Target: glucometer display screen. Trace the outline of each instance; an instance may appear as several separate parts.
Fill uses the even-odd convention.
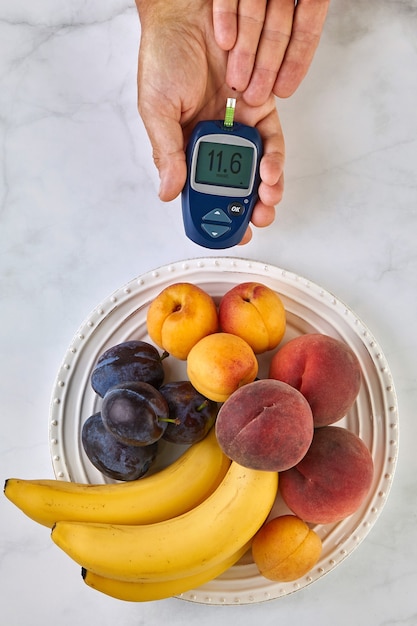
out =
[[[200,141],[195,174],[195,182],[203,184],[228,187],[243,189],[249,188],[250,186],[255,151],[252,147],[204,141]]]

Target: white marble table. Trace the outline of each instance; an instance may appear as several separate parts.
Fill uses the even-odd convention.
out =
[[[286,190],[273,227],[255,233],[252,243],[227,253],[280,266],[315,281],[347,303],[375,334],[390,364],[399,400],[400,450],[395,479],[382,514],[364,542],[337,569],[300,592],[269,602],[249,606],[213,607],[172,599],[140,605],[121,603],[91,591],[82,583],[77,567],[50,542],[49,531],[26,518],[4,498],[0,499],[0,611],[2,624],[9,626],[93,626],[128,626],[195,623],[205,626],[237,622],[242,626],[261,624],[383,625],[417,624],[417,484],[416,480],[417,404],[417,3],[413,0],[370,2],[333,0],[320,49],[308,77],[292,99],[278,102],[287,143]],[[48,438],[49,400],[57,369],[75,331],[97,303],[129,280],[160,265],[191,257],[204,256],[208,253],[185,239],[178,200],[164,206],[157,198],[158,181],[145,131],[136,111],[135,75],[139,29],[133,1],[70,2],[2,0],[0,8],[0,122],[1,144],[0,189],[0,413],[3,427],[0,439],[0,476],[53,477]]]

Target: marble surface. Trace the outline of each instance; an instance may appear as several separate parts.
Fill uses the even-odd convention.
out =
[[[384,510],[364,542],[337,569],[300,592],[272,601],[251,606],[211,607],[173,599],[137,605],[119,602],[89,590],[81,581],[79,570],[51,541],[48,530],[32,522],[4,498],[0,499],[0,613],[6,626],[140,625],[198,623],[202,626],[238,621],[240,625],[288,623],[334,625],[413,625],[417,623],[417,485],[416,478],[417,330],[417,4],[415,0],[351,1],[333,0],[319,51],[307,78],[292,99],[278,102],[287,144],[286,189],[273,226],[256,232],[250,245],[228,251],[228,257],[242,256],[282,267],[315,281],[347,303],[375,334],[389,363],[399,397],[400,445],[396,474]],[[133,278],[160,265],[191,257],[214,255],[184,239],[178,200],[164,206],[157,198],[158,181],[147,137],[136,109],[135,79],[139,26],[132,0],[54,2],[50,0],[2,0],[0,7],[0,373],[0,413],[3,427],[0,439],[0,476],[53,477],[48,437],[50,392],[61,360],[79,324],[102,299]]]

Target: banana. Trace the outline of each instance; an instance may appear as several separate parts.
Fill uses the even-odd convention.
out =
[[[4,494],[29,517],[39,523],[52,528],[55,523],[62,520],[116,524],[149,524],[175,517],[195,507],[207,498],[219,485],[230,466],[231,462],[222,451],[219,445],[213,428],[203,440],[192,445],[179,458],[166,468],[152,475],[131,482],[93,485],[56,480],[23,480],[12,478],[5,481]]]
[[[199,573],[193,575],[171,580],[155,582],[150,581],[144,582],[139,582],[123,581],[104,577],[93,573],[82,568],[82,575],[85,583],[92,588],[102,593],[117,599],[132,602],[142,602],[158,600],[168,598],[196,588],[220,575],[236,563],[246,552],[250,546],[250,543],[244,546],[231,556],[213,567],[206,569],[203,568]]]
[[[157,582],[192,576],[207,568],[214,567],[234,554],[250,540],[265,521],[275,501],[278,485],[278,473],[248,469],[232,461],[226,476],[215,491],[199,505],[182,515],[158,523],[145,525],[117,525],[60,521],[56,523],[51,533],[53,541],[75,561],[84,568],[102,576],[124,580]]]

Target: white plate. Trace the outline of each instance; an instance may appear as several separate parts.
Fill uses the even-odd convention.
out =
[[[398,449],[398,415],[396,395],[388,364],[380,347],[370,331],[352,311],[336,297],[311,281],[279,268],[249,260],[224,257],[209,257],[176,262],[140,276],[104,300],[89,316],[75,335],[59,371],[51,400],[50,445],[54,472],[59,479],[93,483],[108,482],[89,462],[82,449],[80,433],[85,420],[100,408],[100,400],[90,386],[89,380],[92,369],[100,354],[110,346],[132,338],[150,341],[146,329],[146,316],[148,305],[163,288],[172,283],[182,281],[198,284],[217,300],[235,284],[246,281],[259,281],[274,289],[281,297],[287,312],[287,329],[283,342],[306,332],[318,332],[330,335],[348,343],[359,359],[363,374],[363,382],[358,398],[349,414],[338,425],[344,426],[362,438],[372,453],[375,468],[373,484],[366,500],[357,512],[339,523],[314,527],[322,539],[323,549],[320,561],[307,576],[290,583],[273,583],[259,575],[249,552],[239,563],[215,580],[180,596],[186,600],[207,604],[249,604],[277,598],[298,590],[317,580],[340,564],[364,539],[380,514],[388,495],[396,465]],[[171,358],[166,361],[166,381],[185,377],[185,364]],[[179,453],[179,448],[168,444],[164,449],[155,471],[174,458],[173,448]],[[266,375],[270,354],[260,357],[260,376]],[[279,496],[273,514],[288,512]]]

